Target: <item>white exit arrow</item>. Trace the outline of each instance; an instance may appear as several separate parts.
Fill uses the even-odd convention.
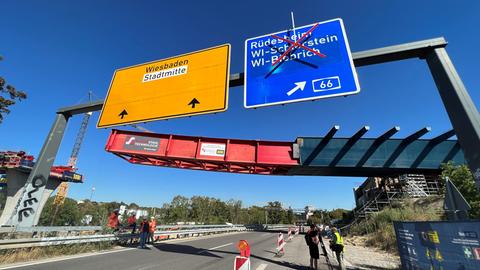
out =
[[[296,91],[300,89],[302,92],[305,87],[306,83],[306,81],[301,81],[303,82],[295,82],[296,87],[295,87],[289,91],[287,93],[288,97],[289,96],[296,92]]]

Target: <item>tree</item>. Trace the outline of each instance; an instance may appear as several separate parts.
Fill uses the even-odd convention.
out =
[[[227,202],[227,206],[229,211],[229,216],[228,220],[232,223],[237,224],[239,221],[240,211],[242,208],[242,202],[239,200],[234,200],[232,199]]]
[[[442,165],[442,178],[445,179],[448,177],[458,189],[463,196],[470,205],[471,209],[469,212],[469,216],[474,219],[480,218],[480,193],[475,186],[475,182],[474,177],[472,173],[466,165],[455,166],[451,161],[447,163]]]
[[[78,204],[78,208],[83,218],[86,215],[90,215],[92,216],[92,220],[89,225],[95,225],[100,226],[105,225],[107,221],[107,216],[111,213],[109,213],[107,208],[107,204],[101,204],[87,200],[85,200],[84,203]]]
[[[191,201],[191,208],[192,210],[191,217],[195,222],[204,223],[208,223],[210,202],[210,198],[209,197],[201,196],[193,196],[190,201]]]
[[[190,204],[189,199],[183,196],[178,195],[173,198],[171,203],[170,205],[171,217],[174,222],[182,221],[183,222],[187,222],[188,220]]]
[[[27,96],[25,92],[17,90],[14,86],[7,84],[5,79],[4,78],[0,76],[0,122],[1,124],[3,120],[5,115],[10,113],[10,111],[9,107],[15,104],[17,100],[20,101],[27,98]],[[4,59],[0,55],[0,61]]]
[[[285,222],[285,211],[283,210],[281,202],[277,201],[273,201],[275,202],[268,202],[267,205],[266,209],[268,210],[268,219],[269,224],[281,224]]]
[[[250,218],[242,223],[249,224],[263,224],[267,221],[265,219],[266,213],[266,209],[257,206],[253,206],[248,209],[248,218]]]
[[[290,209],[288,209],[286,217],[287,221],[286,223],[289,224],[294,224],[295,220],[296,221],[294,213],[291,207],[288,208]]]
[[[80,225],[82,216],[75,200],[68,198],[66,198],[63,205],[59,209],[56,215],[53,225],[56,226],[75,226]],[[47,201],[42,212],[40,217],[39,224],[45,226],[49,226],[51,222],[55,208],[53,204],[54,197],[50,197]]]

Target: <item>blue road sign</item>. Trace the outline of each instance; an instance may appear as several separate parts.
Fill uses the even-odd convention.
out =
[[[245,43],[245,84],[244,107],[251,108],[338,96],[344,96],[358,93],[360,89],[342,19],[334,19],[326,21],[249,39]]]

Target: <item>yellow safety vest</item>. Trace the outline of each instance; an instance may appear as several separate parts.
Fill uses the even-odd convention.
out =
[[[337,232],[334,233],[336,237],[336,244],[342,245],[343,247],[343,239],[339,233]]]

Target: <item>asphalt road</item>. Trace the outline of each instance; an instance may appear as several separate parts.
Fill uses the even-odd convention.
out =
[[[102,254],[77,258],[45,262],[37,264],[15,267],[10,269],[62,270],[79,269],[85,270],[102,269],[127,270],[148,270],[152,269],[179,270],[204,270],[233,269],[234,256],[240,255],[235,245],[242,239],[247,240],[251,247],[251,270],[258,270],[308,269],[308,250],[301,235],[295,237],[292,241],[287,243],[285,255],[279,257],[275,255],[277,233],[255,232],[238,233],[185,239],[178,239],[156,244],[148,249],[128,249]],[[329,269],[320,262],[319,269]]]

